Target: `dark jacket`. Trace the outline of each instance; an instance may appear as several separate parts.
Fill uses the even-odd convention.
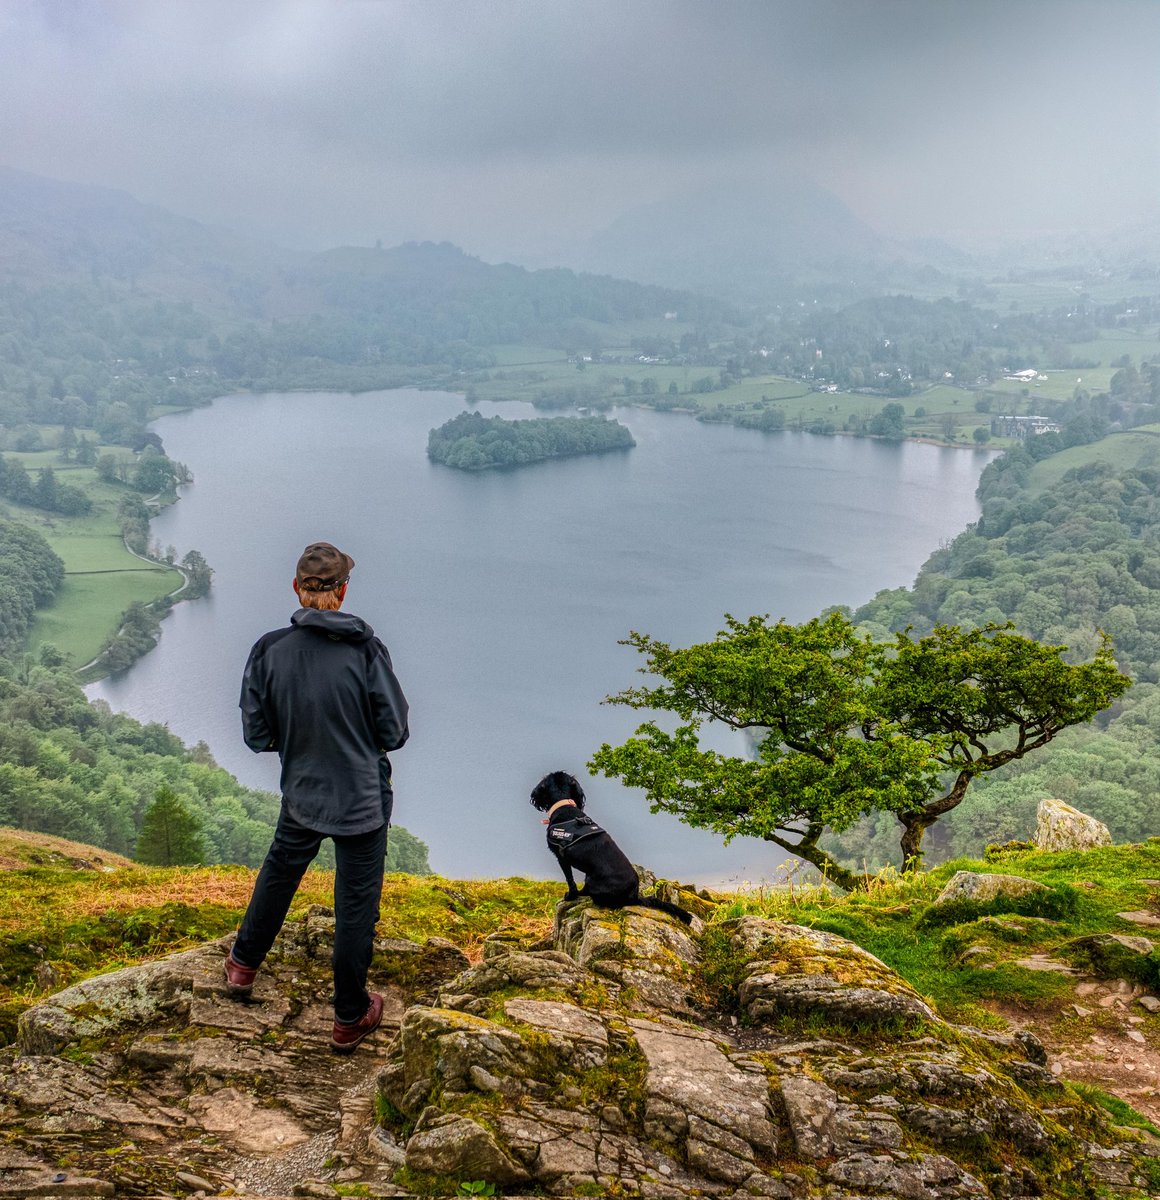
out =
[[[608,833],[576,806],[564,805],[550,815],[547,831],[547,845],[557,858],[569,886],[569,898],[582,894],[591,897],[596,903],[616,907],[634,902],[639,895],[639,881],[635,868]],[[586,878],[584,886],[578,893],[572,873],[574,869],[582,871]]]
[[[268,632],[253,646],[244,672],[240,700],[244,740],[254,752],[277,751],[282,762],[281,785],[284,806],[299,824],[328,835],[352,835],[377,830],[390,817],[390,765],[385,752],[401,747],[408,738],[408,707],[386,649],[366,622],[351,614],[302,608],[292,615],[290,627]]]

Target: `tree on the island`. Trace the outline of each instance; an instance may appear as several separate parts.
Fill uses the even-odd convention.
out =
[[[1091,663],[1071,665],[1062,658],[1065,647],[1045,645],[995,625],[967,630],[943,626],[921,639],[904,633],[876,642],[838,611],[797,625],[755,616],[743,622],[727,616],[727,626],[714,641],[680,649],[634,631],[625,642],[648,658],[644,672],[662,681],[609,696],[609,702],[676,714],[680,722],[671,733],[650,720],[621,746],[602,745],[589,767],[644,789],[653,811],[671,812],[687,823],[731,837],[759,836],[812,863],[847,891],[866,886],[866,877],[841,865],[818,844],[827,828],[841,832],[871,812],[893,813],[901,824],[902,869],[919,868],[924,830],[962,801],[972,780],[1044,745],[1065,727],[1088,720],[1125,692],[1131,681],[1118,670],[1106,638]],[[701,727],[714,722],[748,733],[755,749],[751,758],[728,754],[701,744]]]
[[[137,860],[148,865],[165,866],[198,864],[203,861],[205,853],[200,823],[171,788],[164,785],[157,788],[153,800],[144,814],[135,854]]]

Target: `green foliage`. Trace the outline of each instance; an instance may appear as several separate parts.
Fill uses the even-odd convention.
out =
[[[200,825],[207,862],[258,865],[263,860],[281,806],[276,795],[244,787],[196,749],[189,750],[162,725],[140,723],[100,702],[90,705],[70,670],[0,660],[0,824],[58,835],[130,855],[134,851],[142,818],[161,786],[172,790]],[[401,827],[394,827],[389,838],[388,869],[429,872],[425,844]]]
[[[495,1184],[480,1180],[473,1181],[460,1181],[456,1194],[462,1196],[493,1196],[497,1195]]]
[[[1121,1099],[1104,1091],[1095,1085],[1075,1082],[1071,1082],[1067,1086],[1085,1101],[1107,1112],[1115,1124],[1124,1127],[1140,1129],[1156,1137],[1160,1137],[1160,1129],[1147,1118]]]
[[[971,780],[1040,747],[1068,725],[1089,719],[1129,686],[1103,644],[1092,663],[1074,667],[1063,660],[1061,647],[1045,646],[995,626],[965,631],[941,626],[920,640],[903,633],[879,643],[858,630],[845,614],[836,612],[796,625],[754,616],[743,622],[731,617],[715,641],[678,649],[634,631],[625,642],[647,657],[646,673],[665,681],[658,686],[631,688],[608,699],[613,703],[674,713],[682,723],[672,732],[648,721],[621,747],[602,746],[589,767],[646,790],[652,808],[731,838],[740,834],[764,838],[813,862],[843,887],[858,886],[858,880],[816,845],[825,827],[842,831],[872,812],[896,814],[904,824],[904,863],[915,858],[922,830],[961,801]],[[751,733],[754,757],[740,758],[702,747],[699,734],[707,720]]]
[[[203,861],[205,851],[199,822],[182,803],[173,789],[163,786],[157,789],[153,801],[145,811],[137,843],[135,857],[141,862],[156,866],[190,865]]]
[[[543,418],[509,421],[499,417],[486,418],[473,412],[461,413],[430,433],[427,454],[433,461],[464,470],[473,470],[520,465],[553,458],[601,452],[634,446],[635,442],[626,427],[605,418]]]
[[[938,855],[978,854],[986,843],[1027,837],[1034,827],[1036,804],[1045,796],[1057,796],[1106,822],[1116,840],[1140,840],[1160,827],[1160,509],[1156,503],[1158,450],[1155,436],[1138,431],[1079,448],[1043,454],[1049,434],[996,460],[985,470],[980,487],[984,518],[930,558],[912,588],[883,592],[854,616],[877,637],[910,626],[922,634],[941,623],[1011,620],[1022,634],[1072,647],[1069,658],[1091,655],[1101,647],[1100,629],[1112,636],[1119,665],[1137,684],[1093,725],[1070,729],[1029,761],[1013,764],[1002,776],[979,780],[971,804],[953,813],[931,834]],[[843,862],[887,862],[894,829],[861,825],[829,843]],[[1065,471],[1056,467],[1057,458],[1072,465]]]
[[[391,826],[388,837],[386,863],[386,871],[418,875],[431,875],[432,871],[428,859],[428,847],[423,841],[401,826]]]
[[[990,901],[983,902],[961,899],[945,902],[928,909],[915,926],[921,930],[964,924],[974,921],[985,915],[1014,914],[1055,921],[1072,920],[1080,911],[1082,900],[1081,894],[1076,888],[1062,884],[1045,891],[1036,890],[1017,896],[1001,895]]]
[[[0,653],[12,653],[24,640],[37,608],[50,603],[58,591],[64,579],[64,564],[40,534],[28,526],[8,521],[0,521]]]
[[[182,557],[182,565],[187,575],[188,580],[183,598],[193,599],[207,594],[211,586],[213,571],[209,566],[202,554],[195,550],[191,550]]]

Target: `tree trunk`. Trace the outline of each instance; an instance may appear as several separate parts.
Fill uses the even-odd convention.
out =
[[[811,863],[823,874],[825,878],[847,892],[868,890],[868,876],[844,868],[816,844],[816,838],[822,833],[820,828],[816,833],[807,833],[799,843],[789,842],[776,835],[766,835],[765,840],[771,841],[795,855]]]
[[[921,844],[926,830],[935,818],[925,813],[900,815],[899,819],[904,827],[900,842],[903,862],[902,874],[914,873],[922,869],[922,855]]]

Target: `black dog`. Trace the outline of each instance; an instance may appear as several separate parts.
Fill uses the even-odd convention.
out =
[[[557,770],[544,777],[531,792],[531,805],[548,814],[547,845],[558,860],[568,885],[566,899],[573,900],[585,895],[600,907],[615,908],[636,905],[657,909],[691,925],[692,914],[675,904],[653,897],[641,897],[638,873],[608,833],[583,812],[585,794],[574,776]],[[585,874],[583,889],[577,889],[573,873],[574,868]]]

